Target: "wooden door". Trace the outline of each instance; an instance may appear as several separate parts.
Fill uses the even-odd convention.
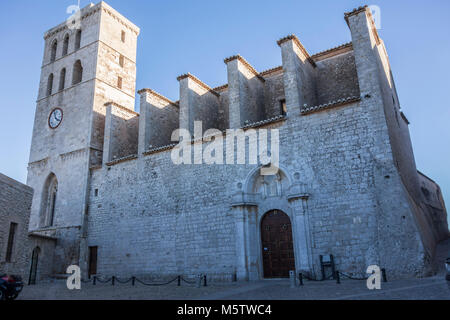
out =
[[[263,218],[261,225],[262,250],[264,274],[264,278],[284,278],[289,277],[289,271],[295,269],[292,235],[292,229],[290,219],[286,214],[278,210],[267,212]]]
[[[91,275],[96,275],[97,273],[97,259],[98,247],[96,246],[92,246],[94,247],[89,247],[89,272],[88,276],[91,277]]]

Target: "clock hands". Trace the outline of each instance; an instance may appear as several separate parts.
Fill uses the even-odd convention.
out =
[[[52,128],[55,128],[61,122],[62,118],[62,112],[60,110],[56,109],[51,113],[49,122],[50,122]]]

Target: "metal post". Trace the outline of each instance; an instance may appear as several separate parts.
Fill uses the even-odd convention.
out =
[[[93,278],[93,285],[97,285],[96,284],[97,277],[95,275]]]
[[[136,279],[134,275],[132,278],[132,286],[135,286],[135,281]]]
[[[204,287],[208,286],[207,285],[207,275],[206,274],[203,276],[204,280]]]
[[[381,269],[383,282],[387,282],[387,279],[386,272],[385,268],[383,268]]]
[[[303,286],[303,274],[301,273],[299,273],[299,285],[302,286]]]
[[[237,274],[235,271],[233,274],[233,279],[232,280],[233,282],[237,282]]]
[[[338,284],[340,284],[340,278],[339,271],[335,271],[335,276],[337,285]]]
[[[177,280],[177,286],[181,286],[181,277],[182,276],[178,275]]]
[[[112,276],[112,284],[114,287],[115,283],[115,276]]]
[[[289,270],[290,284],[290,288],[295,288],[296,284],[295,283],[295,271],[291,270],[290,272]]]

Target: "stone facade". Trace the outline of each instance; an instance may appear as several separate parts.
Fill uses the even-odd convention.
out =
[[[28,183],[35,191],[32,207],[30,229],[34,233],[58,238],[53,261],[54,272],[60,272],[73,263],[79,263],[86,276],[89,263],[89,247],[98,247],[96,274],[117,276],[144,275],[166,276],[205,273],[214,278],[250,280],[263,278],[263,271],[260,222],[268,211],[280,210],[289,216],[292,226],[293,250],[296,270],[320,276],[319,256],[333,254],[338,271],[361,275],[371,263],[381,266],[393,277],[427,274],[437,242],[449,236],[443,199],[427,199],[420,185],[435,194],[439,187],[429,179],[417,173],[406,118],[400,108],[385,48],[375,29],[371,14],[365,6],[344,15],[353,38],[351,43],[311,56],[294,35],[279,40],[282,66],[259,73],[241,55],[225,59],[229,84],[213,89],[191,74],[179,76],[180,101],[174,102],[150,89],[140,89],[140,115],[133,111],[136,67],[135,63],[138,28],[103,2],[82,9],[82,47],[51,63],[46,62],[54,39],[62,39],[68,30],[63,24],[46,33],[46,50],[31,150]],[[267,176],[260,175],[261,164],[175,164],[170,157],[175,146],[171,133],[178,128],[188,129],[194,134],[194,121],[202,121],[203,131],[214,129],[216,134],[230,128],[244,130],[248,134],[254,129],[278,129],[280,163],[277,175]],[[70,65],[77,59],[83,63],[83,82],[46,96],[48,74]],[[54,175],[58,182],[53,225],[39,225],[48,205],[44,201],[48,177]],[[47,124],[48,115],[55,106],[63,109],[64,117],[59,127],[52,130]],[[195,150],[206,151],[213,141],[192,141]],[[125,43],[120,40],[124,29],[127,35]],[[246,150],[252,147],[246,139]],[[120,75],[122,83],[115,81]]]

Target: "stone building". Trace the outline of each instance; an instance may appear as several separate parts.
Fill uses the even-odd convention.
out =
[[[337,270],[363,275],[368,265],[376,264],[386,269],[391,277],[422,275],[428,272],[437,242],[448,237],[445,206],[438,185],[417,171],[408,130],[408,120],[401,109],[384,44],[377,33],[369,8],[361,7],[344,15],[353,41],[311,56],[294,34],[279,40],[282,65],[259,73],[240,55],[225,59],[229,83],[214,89],[190,74],[179,76],[180,100],[175,102],[150,89],[140,89],[140,113],[135,112],[136,51],[139,28],[102,1],[81,10],[81,29],[73,29],[62,23],[45,33],[45,47],[30,157],[28,183],[34,190],[30,222],[30,233],[58,239],[53,255],[53,273],[63,273],[69,264],[80,264],[85,276],[94,274],[123,276],[142,275],[166,276],[205,273],[214,278],[249,280],[287,276],[289,270],[302,271],[320,277],[322,256],[333,255]],[[262,175],[260,169],[272,164],[261,161],[256,164],[175,164],[171,156],[176,147],[171,134],[178,128],[195,130],[195,121],[202,121],[203,131],[216,129],[215,134],[230,129],[242,129],[247,134],[256,129],[279,130],[279,170],[273,175]],[[197,138],[190,143],[202,153],[214,142]],[[248,138],[244,147],[252,148]]]
[[[39,235],[31,235],[30,237],[28,232],[30,212],[33,195],[33,189],[2,174],[0,174],[0,274],[8,274],[19,275],[23,278],[25,282],[32,282],[50,276],[52,272],[52,258],[55,246],[56,239]],[[39,256],[46,257],[41,262],[38,267]]]

